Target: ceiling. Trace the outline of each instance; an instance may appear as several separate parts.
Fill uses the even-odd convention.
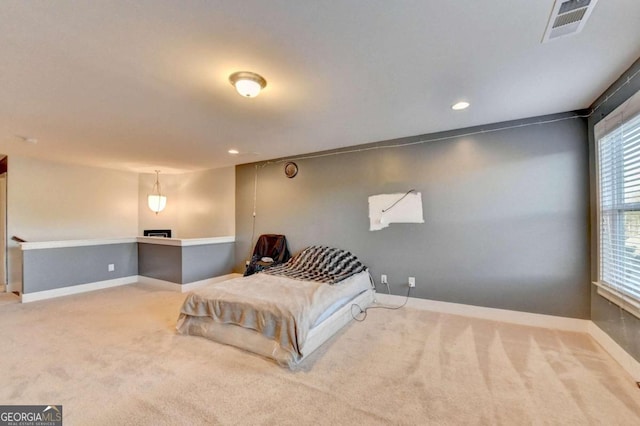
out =
[[[582,33],[541,44],[553,0],[523,1],[478,0],[472,1],[345,0],[111,1],[96,2],[3,0],[0,6],[0,153],[144,172],[159,169],[166,173],[213,168],[446,130],[586,108],[640,56],[640,0],[599,0]],[[242,70],[254,71],[266,78],[268,85],[258,98],[242,99],[228,82],[230,73]],[[449,106],[463,98],[472,104],[466,111],[453,111]],[[37,138],[36,144],[26,142],[17,136]],[[234,157],[226,152],[233,147],[242,153]]]

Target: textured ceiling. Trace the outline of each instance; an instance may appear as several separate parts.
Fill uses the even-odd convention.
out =
[[[222,1],[25,1],[3,0],[0,5],[0,153],[30,156],[126,170],[175,172],[212,168],[439,131],[585,108],[640,56],[640,0],[600,0],[581,34],[540,44],[554,0],[522,1],[479,0],[466,2],[432,1],[293,1],[262,0]],[[242,99],[227,81],[230,73],[241,70],[255,71],[267,78],[268,86],[258,98]],[[449,107],[461,98],[471,102],[471,108],[456,113]],[[38,138],[38,144],[27,144],[15,135]],[[231,147],[245,153],[236,157],[226,154]]]

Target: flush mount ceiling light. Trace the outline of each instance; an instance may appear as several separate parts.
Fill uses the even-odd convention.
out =
[[[460,101],[450,107],[454,110],[463,110],[469,107],[470,105],[471,104],[465,101]]]
[[[148,205],[150,209],[156,213],[156,215],[166,207],[167,197],[161,194],[161,189],[159,181],[159,170],[156,170],[156,181],[154,185],[152,190],[152,194],[148,195]]]
[[[255,73],[246,71],[234,72],[229,76],[229,80],[239,94],[244,97],[256,97],[267,84],[266,80],[261,76]]]
[[[239,151],[235,149],[229,149],[228,152],[229,154],[234,155],[238,155],[239,153]]]

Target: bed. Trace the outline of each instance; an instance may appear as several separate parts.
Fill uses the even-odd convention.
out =
[[[352,306],[355,302],[363,309],[373,301],[372,283],[367,268],[351,253],[335,248],[315,246],[307,248],[282,265],[247,277],[232,279],[200,289],[189,294],[182,305],[177,325],[178,333],[199,336],[246,350],[274,360],[280,365],[292,369],[349,322],[352,318]]]

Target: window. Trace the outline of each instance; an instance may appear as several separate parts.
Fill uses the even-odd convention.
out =
[[[640,318],[640,107],[640,91],[622,105],[597,124],[595,130],[597,154],[598,184],[598,240],[599,244],[598,263],[598,280],[595,284],[599,287],[597,292]]]

